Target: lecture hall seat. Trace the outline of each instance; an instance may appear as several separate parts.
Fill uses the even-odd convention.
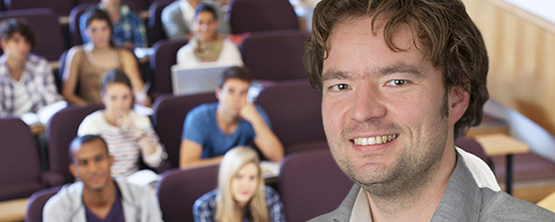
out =
[[[0,170],[0,201],[10,200],[29,197],[32,193],[45,188],[57,185],[62,183],[62,177],[54,173],[42,171],[40,163],[39,155],[36,143],[28,125],[18,118],[1,118],[0,123]]]

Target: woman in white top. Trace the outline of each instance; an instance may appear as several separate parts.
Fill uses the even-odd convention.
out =
[[[237,46],[229,40],[225,38],[225,36],[216,32],[219,22],[215,10],[212,6],[201,4],[196,8],[193,24],[194,37],[190,39],[188,44],[179,49],[177,53],[177,61],[178,65],[192,67],[203,65],[220,65],[243,66],[241,55]]]
[[[64,70],[63,79],[62,94],[68,103],[73,104],[101,103],[101,81],[107,71],[114,69],[122,69],[127,75],[131,81],[133,91],[136,96],[138,104],[149,105],[150,100],[142,90],[144,84],[141,78],[135,56],[128,50],[115,48],[111,33],[113,28],[110,19],[106,13],[100,9],[97,8],[87,13],[85,32],[91,43],[72,47],[68,52],[67,59]]]
[[[102,100],[106,109],[97,111],[87,116],[80,125],[78,131],[78,136],[89,135],[99,135],[106,141],[110,153],[114,158],[114,163],[111,168],[112,176],[117,177],[121,176],[126,177],[138,171],[139,169],[139,158],[142,157],[144,163],[153,169],[162,166],[166,159],[167,155],[154,130],[148,117],[139,115],[131,108],[134,102],[130,81],[126,74],[120,70],[111,70],[106,75],[102,84]]]

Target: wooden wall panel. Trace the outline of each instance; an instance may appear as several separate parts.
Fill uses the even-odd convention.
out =
[[[500,0],[463,0],[470,15],[482,33],[486,44],[490,61],[490,68],[488,76],[488,86],[490,97],[518,111],[549,131],[553,135],[555,135],[555,24],[549,23]]]

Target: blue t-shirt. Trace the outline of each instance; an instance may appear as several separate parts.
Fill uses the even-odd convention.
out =
[[[236,146],[249,146],[254,147],[254,139],[256,136],[255,132],[251,124],[245,120],[240,120],[237,129],[232,134],[228,135],[223,132],[218,125],[216,118],[216,112],[218,103],[212,103],[208,104],[204,104],[194,108],[187,115],[183,127],[182,140],[185,139],[193,141],[201,145],[203,149],[202,154],[202,158],[210,158],[223,155],[230,149]],[[262,108],[258,105],[255,105],[258,111],[270,129],[271,129],[269,118]]]

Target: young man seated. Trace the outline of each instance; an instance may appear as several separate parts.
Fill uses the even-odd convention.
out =
[[[233,67],[226,70],[221,77],[216,91],[217,103],[203,104],[193,109],[188,113],[183,126],[182,140],[180,154],[180,168],[188,168],[196,166],[219,164],[225,153],[230,149],[236,146],[249,146],[258,148],[268,160],[278,162],[283,158],[283,146],[275,134],[271,131],[269,119],[262,108],[247,101],[247,94],[252,78],[250,74],[245,68]]]
[[[11,116],[22,117],[27,114],[33,115],[47,106],[63,99],[61,95],[57,92],[52,69],[44,58],[29,53],[35,44],[34,34],[28,25],[12,18],[0,21],[0,45],[4,52],[0,57],[0,117]],[[26,121],[29,124],[33,123]]]
[[[109,155],[107,146],[104,140],[99,136],[87,135],[75,138],[70,144],[69,153],[72,161],[69,167],[71,172],[80,181],[65,186],[55,195],[48,200],[43,211],[43,222],[59,222],[124,221],[140,221],[145,222],[162,221],[159,205],[154,191],[149,187],[140,187],[121,181],[116,181],[111,177],[110,168],[113,163],[113,156]]]

